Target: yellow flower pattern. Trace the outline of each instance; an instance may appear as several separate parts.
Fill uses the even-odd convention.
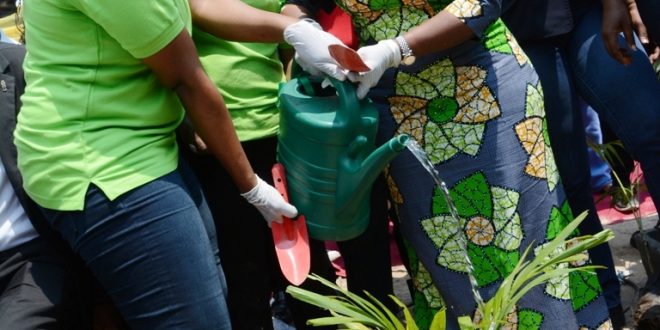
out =
[[[525,172],[529,175],[536,178],[547,180],[548,187],[551,191],[555,188],[559,181],[559,176],[554,159],[554,155],[550,146],[549,138],[547,134],[547,126],[543,103],[543,95],[540,83],[535,86],[531,85],[527,85],[526,108],[526,118],[517,124],[514,129],[523,148],[529,156],[528,161],[525,167]]]
[[[438,255],[426,256],[426,269],[416,260],[411,262],[411,275],[415,288],[415,318],[430,324],[435,309],[443,304],[431,278],[440,278],[448,271],[463,273],[467,271],[465,248],[458,245],[458,235],[467,238],[467,251],[475,269],[479,288],[494,285],[509,273],[518,260],[523,239],[523,229],[546,220],[537,208],[534,213],[517,210],[518,199],[529,201],[530,195],[544,194],[558,186],[559,179],[547,136],[541,85],[533,84],[537,79],[526,56],[503,22],[495,16],[499,13],[493,0],[338,0],[339,5],[350,14],[364,45],[395,37],[424,22],[442,10],[446,10],[466,24],[479,37],[468,42],[474,46],[420,57],[414,65],[390,70],[372,91],[372,100],[378,104],[388,134],[408,133],[417,141],[439,171],[445,170],[447,182],[459,182],[463,189],[452,189],[460,220],[453,219],[442,204],[440,194],[434,190],[432,213],[415,210],[417,203],[426,203],[427,183],[409,173],[386,171],[387,182],[393,199],[410,239],[430,238],[438,250]],[[562,323],[556,319],[546,320],[543,313],[552,309],[558,297],[576,298],[578,308],[590,308],[598,293],[591,289],[593,278],[563,278],[545,287],[555,296],[539,302],[540,311],[518,306],[508,316],[502,327],[506,329],[528,329],[551,328]],[[508,177],[532,177],[546,182],[529,188],[515,185],[503,189],[511,181],[501,182],[500,172],[492,173],[492,167],[485,168],[483,174],[492,174],[493,184],[471,178],[457,178],[462,169],[482,171],[471,166],[488,166],[493,163]],[[441,289],[448,304],[460,309],[467,315],[471,302],[445,285]],[[519,162],[509,170],[497,159],[510,156]],[[599,315],[587,322],[591,329],[602,323]],[[519,109],[523,103],[527,112],[522,116]],[[517,141],[520,146],[511,146],[505,141]],[[516,81],[509,81],[502,77],[515,77]],[[551,227],[553,231],[564,227],[560,225]]]
[[[495,235],[495,229],[489,220],[485,218],[480,216],[476,216],[468,220],[466,226],[465,230],[467,238],[475,244],[481,246],[485,246],[489,244],[493,239]]]
[[[464,21],[465,18],[470,18],[480,16],[482,15],[482,9],[479,0],[463,0],[461,1],[454,1],[448,5],[445,9],[446,10],[458,18]]]
[[[411,134],[424,149],[434,163],[443,163],[459,153],[475,156],[480,148],[484,134],[486,122],[500,116],[499,106],[491,90],[486,84],[486,70],[475,66],[466,66],[455,67],[449,59],[443,59],[415,74],[399,72],[396,78],[396,95],[388,98],[392,115],[398,125],[397,133]]]

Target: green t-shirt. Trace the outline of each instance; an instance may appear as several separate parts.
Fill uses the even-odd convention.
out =
[[[200,57],[206,71],[223,96],[240,140],[247,141],[272,136],[276,134],[278,128],[279,118],[277,103],[279,83],[284,80],[283,68],[278,55],[277,49],[278,45],[271,43],[249,43],[231,42],[219,39],[196,28],[193,35]],[[278,0],[244,0],[245,3],[254,7],[271,12],[279,12],[280,4]]]
[[[111,200],[128,191],[177,169],[178,157],[174,131],[183,117],[183,109],[175,93],[164,88],[150,69],[139,60],[154,54],[172,41],[183,29],[191,27],[191,15],[187,0],[153,0],[147,1],[125,0],[102,1],[94,0],[28,0],[24,6],[27,54],[24,65],[27,85],[15,135],[19,167],[24,177],[24,185],[28,194],[43,207],[60,210],[82,210],[88,185],[92,183],[99,187]]]

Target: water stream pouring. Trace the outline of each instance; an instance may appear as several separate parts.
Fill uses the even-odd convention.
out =
[[[416,141],[409,141],[407,147],[431,176],[435,183],[442,193],[451,215],[457,223],[461,224],[465,223],[460,218],[457,211],[445,182],[441,178],[439,174],[426,154]],[[460,230],[461,235],[459,235],[461,249],[464,253],[468,269],[468,274],[474,298],[479,306],[484,306],[484,302],[478,290],[478,286],[476,278],[474,276],[474,270],[473,265],[468,255],[467,246],[467,238],[463,230]]]

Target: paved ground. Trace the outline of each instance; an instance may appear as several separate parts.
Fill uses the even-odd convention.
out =
[[[604,226],[615,232],[615,237],[610,244],[613,252],[614,260],[617,271],[620,275],[627,275],[627,279],[631,281],[637,288],[641,288],[645,284],[647,277],[641,261],[639,252],[635,249],[631,247],[629,241],[631,234],[638,230],[637,222],[631,220],[616,224]],[[622,287],[621,297],[623,306],[626,313],[627,325],[631,327],[632,323],[631,315],[635,307],[636,299],[636,291],[634,287],[624,283]],[[655,225],[658,220],[658,215],[645,217],[642,221],[644,228],[650,228]]]

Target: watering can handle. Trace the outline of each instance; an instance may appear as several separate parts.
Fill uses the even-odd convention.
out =
[[[345,123],[350,127],[357,127],[360,123],[361,118],[360,113],[360,101],[357,97],[356,89],[356,85],[348,80],[340,81],[334,78],[327,76],[322,79],[327,79],[332,84],[338,95],[340,104],[337,113],[338,120]],[[306,75],[302,75],[296,78],[298,82],[306,94],[312,96],[316,94],[312,82],[313,77]]]
[[[357,96],[355,84],[347,80],[341,81],[331,77],[326,77],[332,84],[336,90],[339,98],[340,106],[337,110],[337,116],[339,120],[347,123],[351,127],[357,127],[360,123],[361,119],[360,112],[360,101]]]

